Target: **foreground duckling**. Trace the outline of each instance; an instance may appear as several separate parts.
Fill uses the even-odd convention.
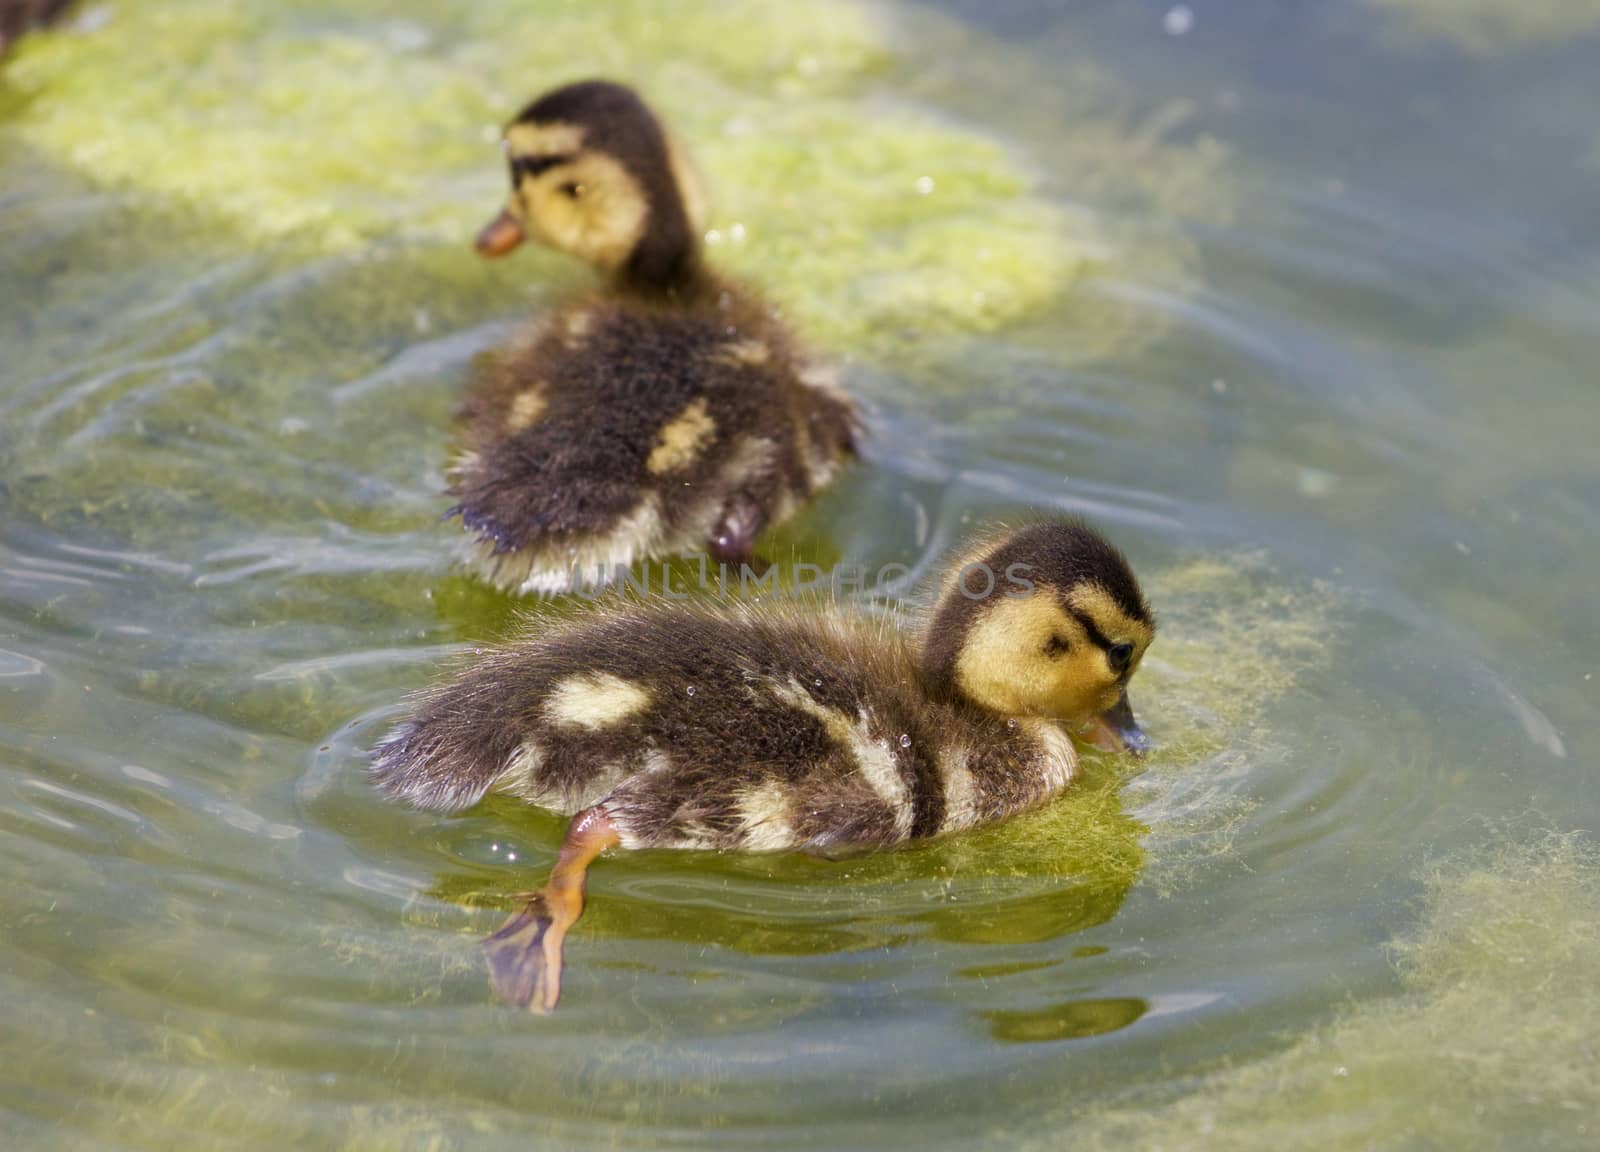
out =
[[[783,520],[826,483],[856,447],[857,410],[824,370],[808,360],[765,306],[705,269],[699,248],[700,197],[692,172],[647,106],[625,86],[593,80],[556,89],[531,103],[504,132],[513,189],[505,209],[477,238],[481,254],[500,257],[529,237],[582,258],[609,276],[608,288],[538,321],[478,374],[462,409],[466,444],[450,478],[456,513],[470,532],[469,561],[482,576],[507,591],[559,593],[581,583],[604,584],[636,560],[706,548],[718,561],[748,563],[756,536]]]
[[[496,990],[508,1001],[548,1012],[558,1001],[563,939],[582,911],[585,868],[607,847],[836,851],[899,845],[997,821],[1052,797],[1072,779],[1078,759],[1067,731],[1088,727],[1111,748],[1144,748],[1125,690],[1155,634],[1152,615],[1124,557],[1092,529],[1078,522],[1048,522],[975,545],[947,579],[919,642],[857,612],[747,605],[731,610],[681,603],[613,603],[515,641],[419,699],[415,713],[380,744],[371,770],[377,786],[422,808],[458,811],[496,790],[563,813],[575,813],[550,880],[485,945]]]

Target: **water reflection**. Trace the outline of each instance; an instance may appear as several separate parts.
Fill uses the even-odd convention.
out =
[[[1029,1044],[1063,1041],[1102,1035],[1129,1027],[1145,1015],[1149,1008],[1148,1002],[1139,998],[1105,998],[1069,1001],[1032,1010],[994,1011],[983,1013],[994,1039],[1002,1043]]]

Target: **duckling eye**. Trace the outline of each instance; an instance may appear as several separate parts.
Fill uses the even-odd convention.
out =
[[[1070,651],[1070,642],[1064,637],[1056,634],[1051,636],[1045,645],[1044,650],[1046,656],[1052,658],[1058,657]]]
[[[575,200],[581,197],[584,191],[584,187],[581,183],[573,182],[566,182],[560,186],[560,191],[569,198]]]
[[[1107,649],[1107,658],[1112,671],[1119,674],[1126,669],[1133,655],[1134,647],[1132,643],[1122,642],[1114,645]]]

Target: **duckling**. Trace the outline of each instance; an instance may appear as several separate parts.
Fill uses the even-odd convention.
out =
[[[701,195],[690,165],[644,102],[631,89],[603,80],[559,87],[530,103],[503,133],[513,189],[505,210],[478,235],[477,248],[485,257],[500,257],[530,238],[585,260],[610,278],[606,287],[535,322],[479,371],[460,412],[465,444],[449,479],[454,509],[471,534],[466,559],[480,575],[504,590],[548,594],[609,582],[636,560],[706,548],[719,562],[748,563],[758,534],[788,517],[854,455],[860,430],[858,411],[827,370],[805,355],[770,309],[742,288],[709,272],[700,256]]]
[[[583,909],[586,868],[608,847],[823,852],[886,847],[953,833],[1005,818],[1059,793],[1074,777],[1078,757],[1066,731],[1084,729],[1106,748],[1142,751],[1146,742],[1128,703],[1127,686],[1154,637],[1154,619],[1125,557],[1093,529],[1079,521],[1048,521],[981,539],[950,570],[921,636],[902,634],[874,618],[836,608],[805,612],[797,605],[613,601],[512,642],[418,699],[413,714],[376,747],[370,773],[378,788],[422,808],[455,812],[493,791],[574,816],[549,879],[485,944],[494,989],[512,1003],[548,1013],[559,998],[563,939]]]

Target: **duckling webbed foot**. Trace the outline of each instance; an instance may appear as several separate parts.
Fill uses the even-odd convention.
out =
[[[553,1010],[559,998],[565,936],[582,914],[587,866],[606,849],[621,840],[605,813],[596,806],[579,814],[570,826],[546,887],[527,896],[524,903],[482,946],[489,966],[491,983],[497,995],[506,1002],[544,1015]]]
[[[489,967],[491,984],[497,996],[505,1002],[540,1012],[549,1011],[543,1006],[550,966],[542,948],[553,924],[543,893],[530,893],[521,908],[508,919],[500,929],[483,941],[482,945]],[[558,982],[560,954],[556,952],[556,969]]]

